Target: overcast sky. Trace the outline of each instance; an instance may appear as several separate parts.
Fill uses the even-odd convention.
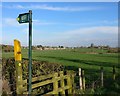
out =
[[[65,2],[64,3],[60,2],[56,3],[52,2],[47,3],[41,2],[18,2],[14,3],[8,2],[3,2],[1,8],[2,6],[2,43],[5,44],[9,44],[13,45],[13,40],[16,39],[20,40],[22,45],[28,45],[28,24],[19,24],[16,20],[17,16],[21,13],[26,13],[30,9],[32,10],[33,16],[33,45],[42,44],[40,45],[55,46],[61,45],[66,46],[89,46],[92,42],[96,45],[105,45],[114,46],[114,47],[118,46],[118,3],[116,2],[106,2],[101,3],[89,2],[74,2],[69,3]]]

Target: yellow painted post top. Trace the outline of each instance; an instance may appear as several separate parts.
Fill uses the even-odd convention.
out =
[[[15,39],[14,42],[14,53],[15,61],[21,61],[21,46],[20,41]]]

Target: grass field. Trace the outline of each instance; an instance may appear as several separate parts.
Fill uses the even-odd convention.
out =
[[[107,50],[95,49],[81,48],[79,49],[74,49],[58,50],[35,50],[31,51],[33,52],[33,59],[42,61],[46,61],[56,63],[58,63],[68,67],[71,69],[76,70],[80,67],[87,70],[99,70],[101,65],[102,66],[103,66],[105,71],[113,72],[112,71],[112,67],[114,64],[117,68],[118,69],[120,68],[120,64],[118,64],[118,53],[113,53],[107,54]],[[5,58],[14,57],[14,53],[13,52],[9,52],[7,53],[3,52],[2,57]],[[24,49],[22,51],[22,58],[28,58],[28,50]]]
[[[55,63],[64,65],[65,69],[68,69],[76,71],[75,73],[78,73],[78,68],[83,68],[85,72],[86,84],[92,84],[92,82],[98,80],[99,77],[100,79],[100,67],[103,66],[104,70],[104,88],[100,89],[95,89],[94,93],[103,94],[108,93],[109,95],[111,91],[111,94],[115,94],[119,93],[120,87],[119,78],[120,80],[119,70],[120,72],[120,64],[118,62],[118,53],[107,53],[107,50],[85,48],[81,48],[79,49],[74,49],[56,50],[34,50],[32,51],[33,53],[32,59],[40,61],[47,61],[51,63]],[[2,58],[14,58],[14,53],[12,52],[3,52],[2,54]],[[117,66],[116,67],[116,81],[113,81],[112,79],[113,65]],[[28,51],[27,49],[23,49],[22,52],[22,58],[28,59]],[[80,85],[79,84],[79,77],[78,75],[74,77],[76,86]],[[86,93],[88,94],[89,92],[88,93],[86,89]],[[89,91],[89,89],[87,90]]]

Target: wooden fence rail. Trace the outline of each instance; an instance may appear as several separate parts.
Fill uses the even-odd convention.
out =
[[[67,92],[67,94],[72,94],[73,92],[73,84],[74,76],[73,72],[69,71],[65,72],[67,73],[65,75],[63,71],[60,71],[58,74],[56,71],[56,73],[45,75],[32,78],[32,89],[39,88],[37,87],[44,86],[50,84],[52,85],[53,89],[53,90],[47,93],[44,94],[65,94],[66,90]],[[18,90],[23,92],[20,93],[24,94],[28,94],[27,85],[28,87],[27,79],[22,81],[22,85],[20,86],[23,86],[23,90]],[[58,83],[60,80],[60,86]],[[66,80],[66,84],[65,82]]]

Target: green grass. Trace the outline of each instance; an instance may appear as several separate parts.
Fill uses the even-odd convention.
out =
[[[79,66],[80,67],[87,70],[99,70],[101,65],[102,66],[103,66],[106,71],[112,72],[112,66],[115,65],[119,70],[120,66],[118,63],[118,55],[117,53],[107,54],[106,55],[107,50],[95,49],[81,48],[79,49],[74,49],[58,50],[41,50],[43,51],[38,50],[34,50],[32,51],[33,55],[32,54],[33,59],[42,61],[46,61],[56,63],[58,63],[68,67],[69,69],[78,70]],[[12,52],[7,53],[3,52],[2,57],[3,55],[3,59],[4,58],[14,57],[14,53]],[[28,58],[28,50],[24,49],[22,51],[22,58]],[[88,54],[90,53],[85,54],[85,52],[91,52],[100,53],[104,53],[102,54]]]
[[[64,65],[66,69],[68,69],[75,70],[78,74],[78,69],[79,67],[84,69],[85,71],[85,73],[86,83],[90,83],[96,80],[100,77],[100,67],[103,66],[104,70],[104,80],[105,88],[101,89],[99,89],[99,88],[94,91],[97,93],[105,93],[113,91],[119,93],[119,91],[116,91],[120,89],[119,79],[120,75],[118,74],[116,74],[117,79],[118,78],[115,83],[115,85],[113,81],[112,82],[112,70],[113,65],[115,65],[117,70],[116,69],[116,73],[119,73],[120,69],[120,64],[118,62],[118,53],[115,53],[107,54],[107,50],[96,49],[92,49],[80,48],[81,49],[76,49],[58,50],[41,50],[43,51],[37,50],[33,50],[32,52],[33,54],[32,59],[40,61],[47,61],[52,63],[58,63]],[[7,53],[3,52],[2,56],[3,58],[7,58],[14,57],[14,53],[13,52],[9,52]],[[28,58],[28,50],[24,49],[22,51],[22,58]],[[79,80],[79,77],[77,76],[76,75],[75,80],[76,85],[80,85],[78,84]],[[97,54],[93,54],[94,53],[99,53]],[[92,55],[91,53],[89,52],[92,52]],[[88,93],[87,90],[86,92]],[[114,85],[116,86],[113,86]]]
[[[89,83],[90,83],[100,78],[100,67],[103,66],[104,70],[104,80],[105,88],[103,89],[99,89],[99,88],[94,92],[98,93],[102,93],[111,92],[114,88],[114,92],[118,92],[116,90],[120,89],[120,87],[116,87],[112,85],[114,85],[112,80],[112,68],[114,64],[117,68],[116,73],[119,73],[120,69],[120,64],[118,64],[118,53],[113,53],[107,54],[107,50],[95,49],[79,48],[81,49],[75,49],[57,50],[45,50],[39,51],[41,50],[34,50],[32,51],[33,55],[34,56],[32,56],[34,60],[42,61],[46,61],[50,62],[57,63],[64,65],[66,69],[68,69],[75,70],[77,74],[78,72],[78,68],[83,68],[85,71],[86,84]],[[9,52],[7,53],[3,52],[2,55],[3,58],[7,58],[14,57],[14,53],[13,52]],[[28,58],[28,50],[24,49],[22,51],[22,58]],[[116,74],[116,78],[118,78],[116,81],[116,82],[117,86],[120,86],[119,82],[119,74]],[[75,76],[75,81],[76,85],[79,85],[79,77],[77,76]],[[98,54],[93,54],[93,53],[97,53]],[[110,84],[111,86],[111,87],[109,86]],[[107,92],[104,92],[105,91]]]

